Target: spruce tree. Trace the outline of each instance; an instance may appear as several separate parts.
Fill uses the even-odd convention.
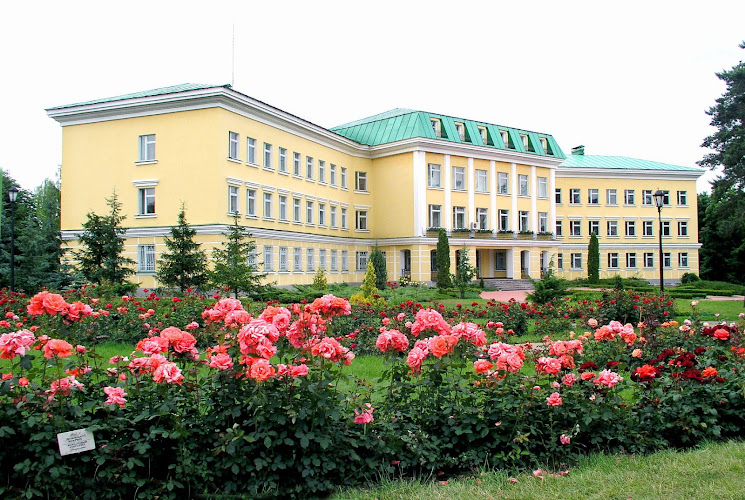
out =
[[[588,246],[588,281],[591,283],[597,283],[599,280],[599,267],[600,263],[599,246],[598,240],[595,232],[592,232]]]
[[[372,263],[375,273],[376,279],[375,284],[378,290],[384,290],[387,285],[387,275],[386,262],[384,256],[376,244],[370,256],[370,262]]]
[[[452,284],[450,273],[450,250],[447,235],[444,229],[439,229],[438,240],[436,252],[436,259],[437,277],[436,286],[439,288],[450,288]]]
[[[110,210],[108,214],[101,216],[91,212],[86,215],[87,219],[83,224],[84,231],[78,240],[83,248],[74,253],[83,276],[90,282],[101,284],[122,285],[127,277],[134,274],[135,260],[121,256],[124,246],[123,234],[127,231],[120,225],[125,218],[121,213],[121,204],[118,200],[117,193],[113,192],[111,197],[106,200]]]
[[[256,249],[255,244],[246,228],[238,224],[238,217],[234,216],[234,222],[223,235],[225,239],[220,246],[212,250],[213,269],[210,274],[210,283],[217,288],[227,288],[237,299],[240,292],[255,296],[263,292],[265,287],[261,283],[267,274],[258,272],[258,265],[253,258]]]
[[[464,245],[458,254],[458,259],[454,284],[459,290],[461,299],[465,298],[465,292],[471,283],[476,274],[476,268],[470,264],[467,247]]]
[[[163,284],[170,287],[178,287],[182,294],[189,288],[200,288],[206,285],[208,281],[207,268],[207,258],[199,243],[195,242],[196,230],[190,227],[186,219],[183,205],[178,216],[178,222],[176,226],[171,227],[171,236],[163,238],[167,249],[161,256],[159,260],[157,278]]]

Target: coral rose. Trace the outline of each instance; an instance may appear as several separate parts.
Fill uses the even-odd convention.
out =
[[[43,348],[44,352],[44,358],[50,359],[54,356],[61,358],[67,357],[73,354],[73,349],[72,345],[65,341],[60,339],[49,339],[45,344]]]
[[[558,392],[554,392],[546,399],[548,407],[549,406],[559,406],[563,404],[563,402],[559,393]]]
[[[260,359],[251,365],[249,373],[249,377],[256,380],[261,381],[265,381],[275,376],[276,372],[274,367],[265,359]]]
[[[474,369],[476,373],[485,373],[492,369],[494,365],[489,361],[485,359],[480,359],[474,362]]]

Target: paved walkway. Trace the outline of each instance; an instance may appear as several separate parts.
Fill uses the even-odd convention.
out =
[[[481,293],[480,297],[484,299],[489,300],[500,302],[507,302],[514,298],[518,302],[525,302],[527,294],[532,292],[534,290],[515,290],[513,291],[486,291]]]

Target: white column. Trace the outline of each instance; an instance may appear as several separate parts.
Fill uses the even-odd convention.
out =
[[[469,157],[467,160],[467,208],[468,218],[467,227],[470,228],[470,224],[476,221],[475,212],[475,188],[474,167],[473,158]]]
[[[516,164],[512,162],[511,167],[511,188],[510,186],[511,194],[511,217],[510,226],[512,231],[515,232],[518,230],[517,196],[518,190]]]
[[[554,167],[549,170],[549,196],[550,202],[549,225],[549,231],[555,234],[556,226],[556,190],[555,171]]]
[[[442,217],[446,231],[450,232],[452,228],[452,220],[453,216],[452,212],[451,187],[452,176],[450,155],[444,155],[443,176],[444,202]]]
[[[489,178],[490,206],[489,208],[490,212],[489,228],[494,232],[497,228],[497,208],[496,197],[497,190],[495,161],[490,161]]]
[[[413,220],[413,236],[420,236],[424,235],[427,227],[426,184],[427,178],[427,173],[426,156],[424,151],[415,151],[413,155],[413,203],[414,207]]]
[[[531,165],[530,178],[530,187],[531,205],[530,212],[531,216],[530,225],[530,229],[535,233],[538,229],[537,202],[537,186],[536,167]]]

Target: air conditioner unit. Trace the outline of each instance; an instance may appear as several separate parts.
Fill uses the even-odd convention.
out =
[[[477,230],[479,227],[478,223],[474,222],[473,221],[470,225],[471,230]]]

